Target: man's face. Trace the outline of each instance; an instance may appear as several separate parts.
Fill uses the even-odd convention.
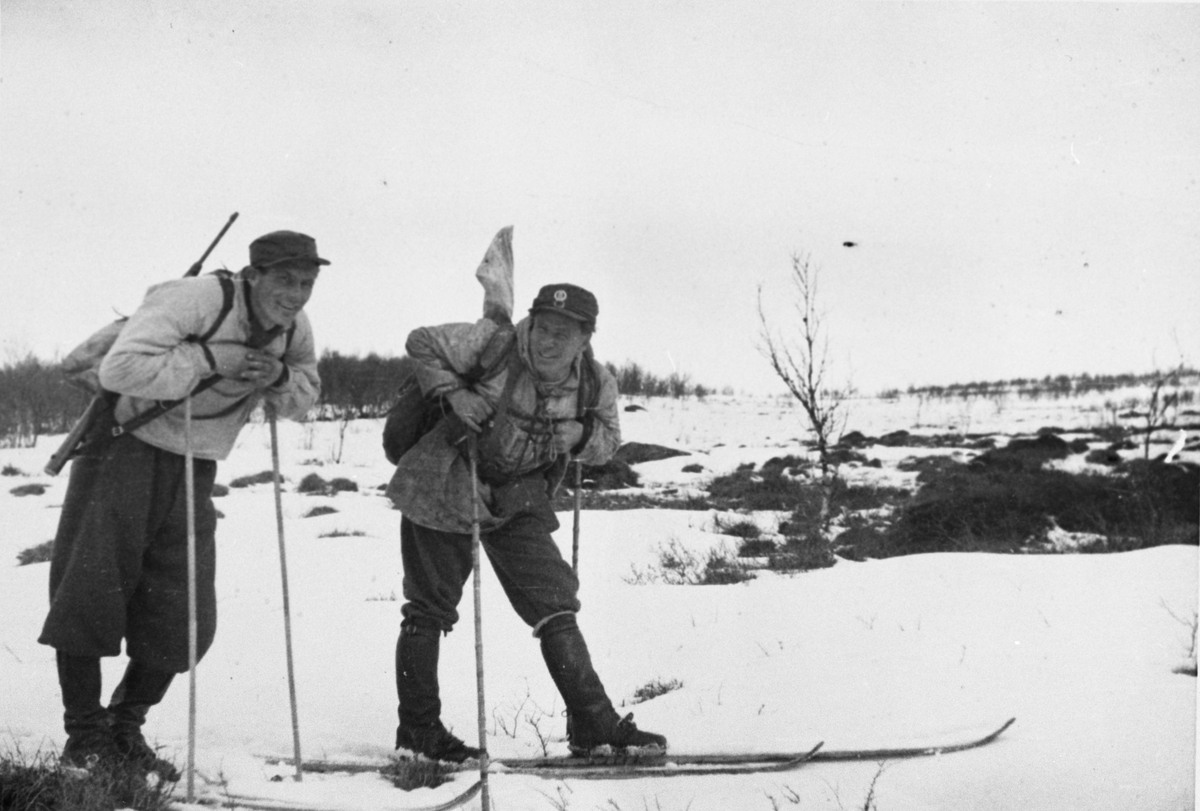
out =
[[[539,312],[534,315],[530,335],[530,351],[535,371],[543,379],[555,382],[566,377],[574,360],[588,344],[590,337],[579,321],[557,313]]]
[[[290,327],[311,296],[319,271],[319,267],[277,266],[265,271],[251,267],[247,274],[251,289],[252,304],[256,314],[267,327],[275,326]]]

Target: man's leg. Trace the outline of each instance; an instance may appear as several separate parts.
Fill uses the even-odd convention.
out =
[[[76,656],[56,651],[56,662],[64,709],[64,727],[68,737],[60,758],[71,766],[88,767],[98,763],[109,764],[116,762],[119,758],[110,735],[108,713],[101,705],[101,669],[99,656]]]
[[[184,456],[151,447],[150,467],[154,470],[150,486],[152,506],[145,519],[146,537],[139,551],[141,571],[135,587],[127,597],[126,651],[130,659],[149,669],[174,673],[187,672],[190,664],[189,637],[189,588],[186,462]],[[197,661],[203,658],[213,641],[216,625],[215,571],[216,564],[215,535],[217,519],[211,496],[217,465],[213,460],[194,459],[196,568],[195,575],[197,619]]]
[[[151,470],[152,506],[145,521],[149,537],[141,552],[141,575],[127,605],[127,652],[130,659],[122,680],[112,695],[109,707],[114,745],[127,763],[145,771],[155,771],[167,782],[181,778],[173,764],[159,757],[141,733],[150,709],[162,701],[176,674],[189,670],[188,543],[185,458],[179,455],[151,447],[147,464]],[[210,495],[217,468],[214,460],[194,460],[198,662],[207,651],[215,634],[215,514]]]
[[[630,715],[622,719],[616,712],[594,668],[585,641],[575,618],[580,608],[577,576],[565,561],[551,534],[559,526],[545,491],[544,480],[527,479],[514,484],[504,496],[521,508],[504,526],[484,538],[484,546],[511,604],[540,640],[543,657],[567,708],[569,743],[573,752],[588,753],[600,747],[666,749],[666,737],[638,730]]]
[[[667,749],[665,736],[639,730],[632,720],[632,712],[622,718],[615,710],[593,666],[587,646],[573,613],[553,616],[537,630],[544,661],[567,707],[569,747],[574,754],[589,754],[606,747],[617,749]]]
[[[180,774],[171,763],[161,759],[145,740],[141,732],[148,710],[162,701],[176,673],[156,669],[130,659],[122,680],[114,691],[108,710],[111,720],[111,736],[117,751],[122,759],[146,771],[155,771],[165,780],[172,782],[180,780]]]
[[[151,500],[145,463],[147,446],[130,436],[117,439],[74,460],[56,536],[50,575],[50,608],[39,641],[54,647],[64,709],[64,727],[68,737],[61,757],[76,766],[96,759],[114,761],[119,760],[110,733],[108,712],[101,705],[101,678],[100,657],[119,655],[126,626],[126,603],[140,577],[145,528]]]
[[[441,634],[450,630],[458,619],[457,606],[465,583],[472,569],[470,538],[420,527],[403,517],[401,523],[401,548],[404,571],[403,589],[406,602],[402,610],[404,617],[397,642],[395,659],[399,725],[397,729],[396,746],[433,759],[458,762],[480,756],[482,750],[467,745],[448,731],[440,721],[441,707],[438,679],[438,666]]]

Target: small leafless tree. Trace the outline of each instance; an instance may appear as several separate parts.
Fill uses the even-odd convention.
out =
[[[814,436],[822,475],[828,475],[831,465],[829,452],[832,438],[847,424],[846,401],[850,391],[849,386],[834,387],[829,381],[829,342],[823,314],[818,305],[818,269],[812,262],[811,254],[793,254],[792,259],[791,280],[794,287],[793,305],[799,321],[783,330],[773,328],[763,308],[763,284],[758,286],[758,311],[761,327],[759,348],[777,376],[802,407]]]
[[[1164,372],[1156,370],[1151,380],[1151,395],[1147,403],[1145,438],[1143,444],[1144,458],[1148,459],[1152,435],[1156,430],[1170,426],[1172,422],[1168,417],[1167,412],[1173,409],[1178,409],[1179,395],[1179,388],[1185,365],[1181,363],[1177,368]]]

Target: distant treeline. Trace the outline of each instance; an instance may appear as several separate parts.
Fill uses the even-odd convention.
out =
[[[46,362],[31,356],[0,366],[0,446],[27,447],[34,445],[39,435],[67,433],[82,413],[91,398],[87,393],[67,383],[59,363]],[[383,357],[374,353],[361,357],[327,351],[318,359],[318,372],[322,382],[322,395],[311,417],[317,420],[342,420],[380,418],[388,410],[412,360],[406,357]],[[703,398],[716,392],[705,386],[692,383],[687,375],[673,373],[665,378],[654,375],[632,361],[619,366],[606,362],[605,367],[615,376],[621,395],[649,397]]]
[[[1151,386],[1168,378],[1171,385],[1200,384],[1200,371],[1186,365],[1174,369],[1138,374],[1095,375],[1087,374],[1046,376],[1042,378],[1015,378],[1007,380],[961,383],[945,385],[911,386],[904,390],[890,389],[880,393],[881,398],[894,399],[904,394],[932,399],[967,398],[977,397],[988,398],[1011,394],[1034,399],[1045,397],[1055,398],[1105,392],[1140,386]]]
[[[66,433],[82,413],[90,396],[66,382],[58,362],[46,362],[31,355],[0,366],[0,446],[32,446],[40,435]],[[1064,375],[935,386],[913,386],[881,392],[880,397],[890,399],[905,395],[929,398],[991,398],[1014,394],[1027,398],[1071,396],[1165,383],[1185,390],[1178,391],[1178,403],[1193,403],[1200,380],[1200,371],[1186,366],[1165,372],[1111,375]],[[381,418],[391,405],[410,359],[403,357],[385,357],[372,353],[363,358],[327,350],[317,361],[322,384],[322,396],[311,417],[318,421]],[[627,361],[620,365],[604,364],[617,380],[619,394],[626,396],[683,398],[735,393],[729,386],[719,390],[692,382],[689,375],[674,372],[664,377],[651,373],[635,362]]]
[[[322,395],[317,419],[374,418],[383,416],[392,403],[400,383],[413,361],[406,357],[381,357],[373,353],[363,358],[328,351],[319,359],[318,370],[322,383]],[[646,371],[636,363],[628,361],[619,367],[611,362],[603,364],[617,381],[619,394],[629,396],[684,398],[691,397],[702,399],[716,391],[701,384],[692,384],[689,375],[674,373],[662,378]]]
[[[58,363],[48,363],[30,355],[23,359],[0,366],[0,446],[27,447],[34,445],[39,434],[67,433],[82,413],[90,399],[90,395],[67,383]]]
[[[714,389],[700,384],[692,383],[689,375],[673,372],[664,378],[647,371],[634,362],[627,361],[619,367],[610,362],[603,364],[617,381],[619,394],[628,396],[686,398],[692,396],[701,399],[718,392]],[[721,390],[721,394],[733,394],[732,387],[726,387]]]

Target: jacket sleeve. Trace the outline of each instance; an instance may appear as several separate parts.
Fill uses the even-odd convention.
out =
[[[180,279],[151,287],[140,306],[129,319],[101,364],[99,374],[101,385],[108,390],[147,399],[179,399],[187,396],[201,380],[214,372],[199,344],[189,342],[188,337],[203,334],[221,308],[223,296],[219,284],[207,284],[202,279]]]
[[[599,363],[594,363],[599,378],[600,392],[594,415],[592,434],[585,445],[578,454],[578,459],[586,465],[601,465],[612,459],[621,444],[621,436],[617,403],[618,391],[617,383],[612,374]]]
[[[465,387],[464,376],[476,366],[491,336],[499,328],[496,323],[486,318],[472,324],[459,323],[417,328],[410,333],[406,342],[406,352],[416,363],[417,380],[425,396],[444,395]]]
[[[297,316],[296,327],[291,344],[287,349],[281,359],[286,368],[285,378],[282,383],[267,390],[265,398],[275,409],[279,416],[295,420],[301,420],[316,403],[320,396],[321,386],[318,371],[314,337],[307,315],[303,311]]]

